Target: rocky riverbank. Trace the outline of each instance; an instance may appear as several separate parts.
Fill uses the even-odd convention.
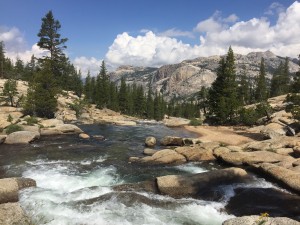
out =
[[[14,224],[23,225],[28,225],[32,224],[30,218],[26,215],[18,202],[19,200],[19,191],[25,188],[36,187],[36,183],[34,180],[27,178],[21,178],[10,178],[0,179],[0,225],[10,225]]]

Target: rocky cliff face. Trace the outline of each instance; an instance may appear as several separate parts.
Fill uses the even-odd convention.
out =
[[[139,85],[143,85],[146,89],[150,86],[154,92],[157,91],[163,94],[167,100],[168,100],[174,97],[185,98],[193,95],[200,90],[202,86],[209,87],[216,78],[216,72],[219,61],[222,56],[212,56],[210,57],[201,57],[191,60],[186,60],[180,63],[171,65],[166,65],[159,68],[124,66],[120,67],[114,72],[110,73],[111,79],[119,84],[122,77],[125,77],[128,84],[136,83]],[[269,51],[264,52],[253,52],[246,55],[235,54],[237,75],[240,75],[245,68],[249,76],[255,78],[259,73],[259,69],[261,58],[264,56],[268,79],[270,79],[274,70],[279,66],[280,62],[284,62],[285,58],[275,55]],[[296,61],[291,59],[289,63],[290,73],[292,74],[298,71],[298,66]]]

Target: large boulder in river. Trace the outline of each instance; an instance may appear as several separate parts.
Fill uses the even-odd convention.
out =
[[[0,204],[0,224],[3,225],[30,225],[32,224],[30,220],[26,215],[21,207],[19,203],[7,203],[3,204]]]
[[[269,163],[263,163],[259,165],[260,170],[264,172],[264,173],[281,182],[291,189],[299,193],[300,193],[300,172],[295,171],[279,166]]]
[[[216,159],[213,154],[213,152],[212,150],[203,148],[199,146],[189,147],[185,146],[183,147],[179,147],[175,149],[176,152],[180,154],[185,156],[188,161],[209,161],[214,160]]]
[[[184,144],[183,139],[184,138],[178,137],[166,136],[160,140],[160,144],[164,146],[182,146]]]
[[[79,133],[83,133],[83,132],[80,128],[75,125],[71,124],[63,124],[55,127],[47,128],[42,128],[41,131],[41,135],[54,135],[65,134],[72,133],[70,134]]]
[[[169,149],[166,149],[158,151],[151,156],[147,156],[143,158],[130,158],[130,161],[133,162],[143,163],[152,164],[170,164],[177,165],[182,164],[186,162],[186,158],[182,155],[173,150]]]
[[[148,147],[154,147],[156,144],[156,138],[151,136],[150,136],[148,137],[147,137],[145,141],[145,145]]]
[[[251,215],[253,216],[246,216],[229,219],[223,222],[222,225],[253,225],[257,224],[270,225],[300,225],[300,222],[296,221],[286,217],[274,217],[276,218],[270,217],[263,217],[255,215]]]
[[[36,182],[32,179],[28,178],[3,178],[5,179],[0,179],[0,204],[10,202],[18,202],[19,190],[29,187],[34,187],[36,186]]]
[[[157,179],[157,185],[159,190],[161,194],[168,195],[174,197],[196,197],[209,189],[218,185],[231,183],[235,181],[239,181],[242,179],[247,177],[247,173],[245,170],[238,168],[230,168],[226,169],[218,170],[213,171],[195,174],[185,175],[169,175],[155,178]]]
[[[10,134],[9,134],[5,140],[5,143],[8,144],[27,144],[39,138],[40,136],[40,134],[36,132],[26,131],[16,131],[18,132],[14,132]]]
[[[272,152],[268,151],[264,151],[246,152],[231,152],[215,150],[215,156],[216,156],[221,160],[227,163],[234,165],[251,164],[267,162],[270,163],[275,163],[283,161],[289,161],[294,159],[290,156],[286,156]]]

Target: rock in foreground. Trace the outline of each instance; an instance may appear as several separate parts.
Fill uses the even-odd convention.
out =
[[[274,218],[270,217],[266,217],[266,218],[254,215],[252,216],[246,216],[235,218],[230,219],[225,221],[222,225],[254,225],[258,224],[269,225],[300,225],[300,223],[299,222],[286,217],[276,217]]]
[[[30,219],[26,216],[24,212],[19,203],[7,203],[5,204],[0,204],[0,224],[3,225],[31,225]]]
[[[208,172],[188,175],[183,176],[181,175],[169,175],[155,178],[157,179],[157,185],[159,190],[161,194],[168,195],[174,197],[195,197],[213,186],[229,183],[240,180],[247,177],[247,173],[245,170],[238,168],[230,168],[226,169],[218,170]]]
[[[0,179],[0,204],[10,202],[17,202],[18,200],[19,190],[23,189],[27,187],[34,187],[36,186],[36,182],[32,179],[28,178],[3,178],[5,179]]]

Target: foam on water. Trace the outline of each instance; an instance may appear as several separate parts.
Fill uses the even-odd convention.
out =
[[[125,182],[118,175],[115,166],[97,166],[90,172],[80,172],[80,165],[85,164],[87,160],[77,162],[60,160],[57,161],[37,160],[35,161],[28,161],[26,169],[23,173],[23,176],[37,180],[37,188],[31,188],[23,190],[20,195],[20,203],[27,213],[33,220],[33,224],[62,225],[75,225],[79,224],[92,225],[131,225],[152,224],[159,225],[168,224],[177,225],[184,224],[215,225],[220,224],[231,216],[220,212],[224,205],[223,203],[219,203],[203,201],[192,199],[174,199],[170,197],[146,193],[141,193],[149,199],[174,202],[175,208],[147,205],[141,202],[137,201],[131,205],[126,205],[117,198],[113,197],[102,200],[89,202],[89,200],[106,194],[112,192],[111,186]],[[191,164],[180,168],[195,172],[199,172],[204,171],[195,164]],[[106,160],[102,157],[90,161]]]
[[[175,167],[182,171],[184,171],[190,173],[202,173],[207,171],[207,170],[201,167],[199,163],[187,163],[189,164],[185,164],[177,166]]]

